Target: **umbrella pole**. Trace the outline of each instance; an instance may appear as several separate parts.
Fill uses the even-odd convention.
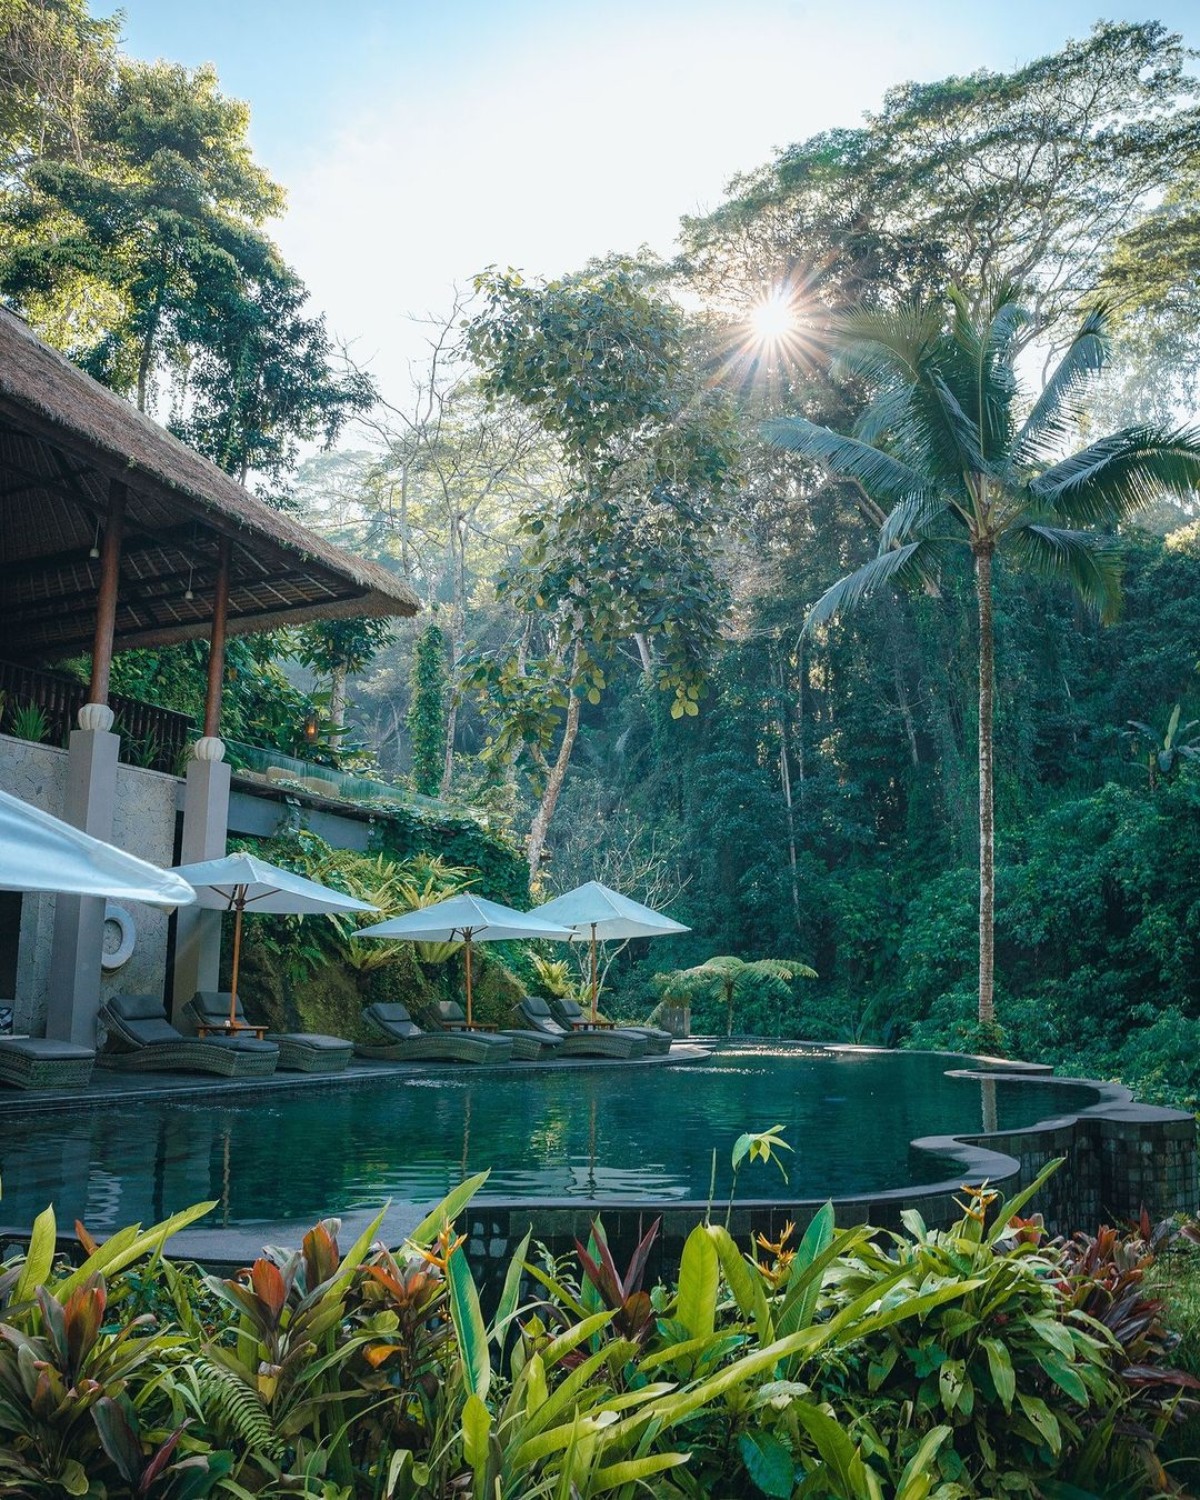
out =
[[[244,903],[238,902],[235,908],[236,913],[231,978],[231,998],[228,1024],[231,1030],[235,1028],[237,1023],[237,995],[240,960],[240,952]]]
[[[472,969],[471,946],[471,938],[469,932],[465,937],[465,963],[466,985],[467,1015],[467,1025],[470,1030],[473,1025]]]
[[[590,943],[591,957],[591,1019],[594,1024],[597,1018],[598,1008],[598,970],[596,924],[592,922]]]

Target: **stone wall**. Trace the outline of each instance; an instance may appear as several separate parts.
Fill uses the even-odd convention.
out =
[[[175,863],[177,806],[180,783],[176,777],[121,764],[117,773],[113,841],[120,847],[163,867]],[[38,1035],[44,1031],[55,903],[54,895],[27,895],[22,904],[13,1030]],[[67,751],[0,735],[0,788],[58,817],[63,813],[67,771]],[[130,902],[126,909],[137,933],[132,956],[119,970],[107,971],[101,987],[104,996],[122,991],[162,993],[165,982],[169,913],[156,908]],[[120,935],[114,923],[106,926],[106,949],[113,951]]]

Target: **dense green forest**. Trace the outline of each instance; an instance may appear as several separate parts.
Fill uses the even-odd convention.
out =
[[[307,524],[403,573],[429,611],[389,632],[320,629],[238,645],[228,733],[300,751],[295,728],[311,710],[323,718],[319,754],[482,813],[527,859],[535,895],[596,877],[671,911],[693,934],[621,952],[608,970],[608,1010],[644,1016],[660,998],[654,975],[720,954],[800,959],[816,968],[783,1013],[770,986],[738,1001],[744,1029],[934,1046],[976,1038],[977,620],[969,558],[947,557],[915,587],[894,587],[805,634],[809,610],[834,582],[876,554],[882,513],[867,489],[808,456],[766,444],[762,424],[792,415],[847,432],[872,402],[871,380],[830,360],[830,324],[850,307],[893,310],[958,289],[975,312],[1005,283],[1029,311],[1015,350],[1020,377],[1035,393],[1088,310],[1104,303],[1111,330],[1107,359],[1062,451],[1136,420],[1181,427],[1194,419],[1200,344],[1200,93],[1181,39],[1155,23],[1103,23],[1059,52],[1013,70],[896,86],[860,126],[845,121],[735,181],[714,213],[684,222],[674,260],[609,255],[548,283],[494,270],[446,314],[427,368],[409,391],[379,391],[346,361],[265,229],[284,199],[246,147],[247,108],[225,98],[213,73],[139,63],[75,0],[0,5],[0,295],[85,367]],[[1105,625],[1065,586],[996,557],[996,1012],[1010,1051],[1193,1102],[1200,1096],[1199,768],[1189,753],[1200,709],[1200,528],[1189,500],[1151,495],[1120,532],[1124,604]],[[204,648],[126,655],[113,686],[186,709],[202,691]],[[755,333],[748,314],[762,303],[789,313],[781,338]]]

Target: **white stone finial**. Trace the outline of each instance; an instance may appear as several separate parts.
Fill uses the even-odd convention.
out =
[[[78,722],[81,729],[92,731],[110,731],[116,718],[112,710],[106,703],[87,702],[78,711]]]
[[[219,762],[223,760],[226,748],[224,742],[221,738],[213,736],[205,736],[196,740],[192,748],[193,757],[198,761]]]

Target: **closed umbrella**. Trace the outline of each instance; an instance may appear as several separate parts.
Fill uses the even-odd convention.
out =
[[[196,900],[194,889],[175,874],[98,839],[8,793],[0,792],[0,889],[27,892],[48,892],[129,900],[169,907],[189,905]]]
[[[596,1021],[598,1001],[598,970],[597,949],[598,941],[672,935],[690,931],[688,927],[595,881],[590,881],[536,908],[537,915],[570,928],[573,936],[590,938],[591,1020]]]
[[[174,872],[195,889],[196,898],[202,907],[236,912],[231,982],[230,1027],[236,1026],[238,978],[243,914],[248,910],[269,914],[324,914],[377,912],[377,907],[247,854],[234,854],[220,859],[176,867]]]
[[[541,912],[525,913],[468,893],[461,894],[357,931],[355,938],[373,937],[436,942],[463,942],[465,949],[467,1027],[473,1026],[472,973],[472,943],[477,942],[540,938],[569,940],[572,935],[568,928],[543,918]]]

